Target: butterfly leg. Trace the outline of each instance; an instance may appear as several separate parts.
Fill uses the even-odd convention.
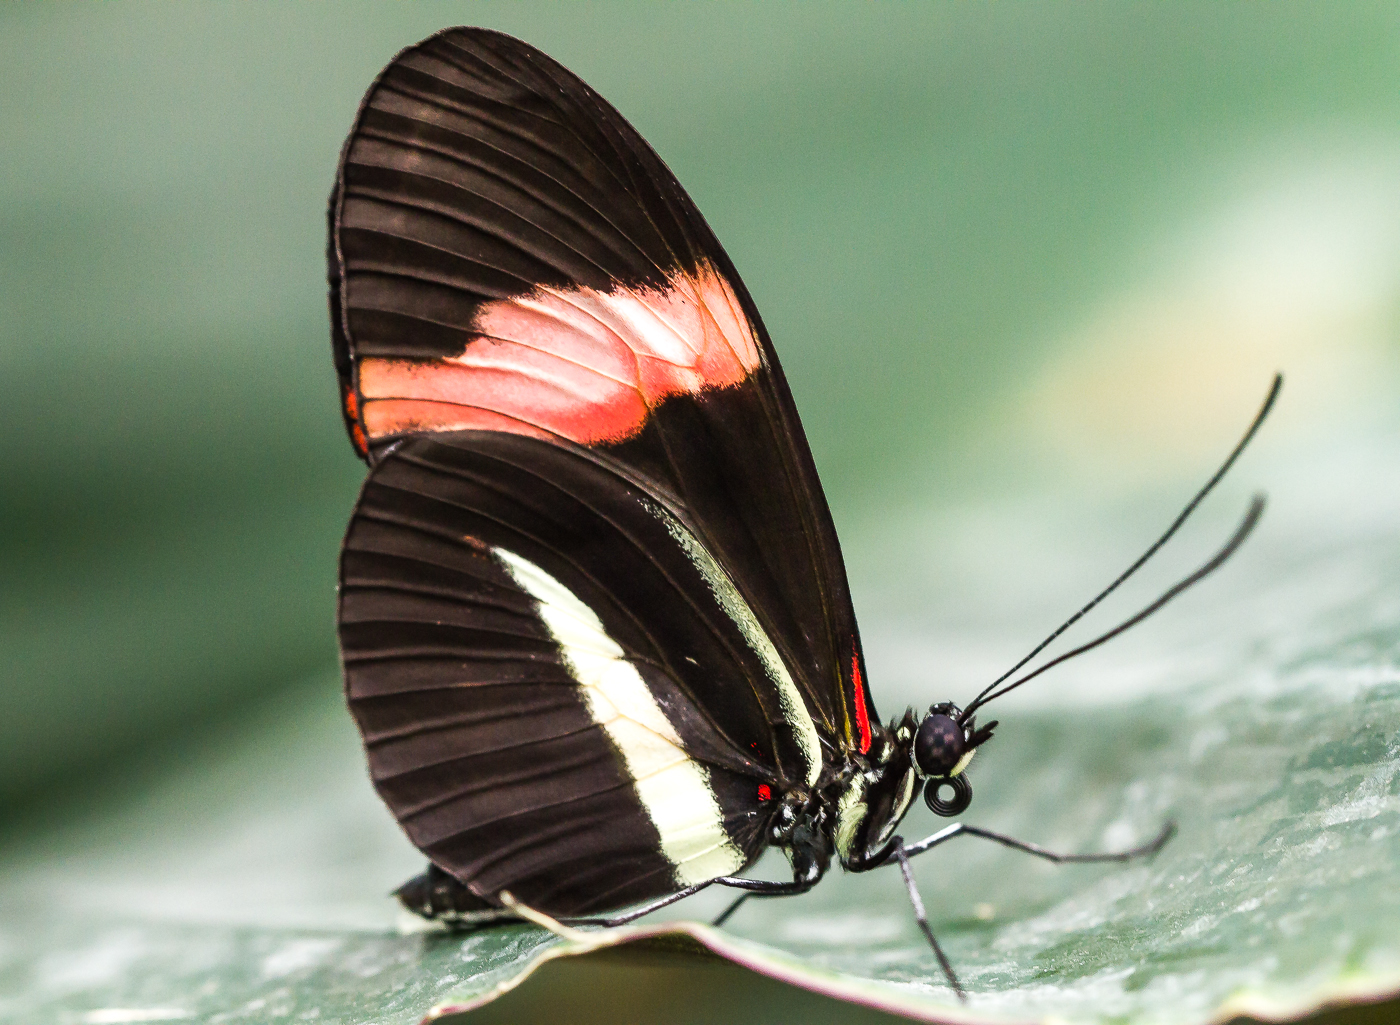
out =
[[[711,925],[717,928],[722,926],[745,902],[752,894],[746,891],[737,898],[718,916],[712,920]]]
[[[814,881],[804,881],[788,883],[754,880],[738,877],[720,877],[687,887],[675,893],[613,916],[581,918],[558,918],[559,923],[572,926],[589,925],[608,927],[626,924],[654,911],[692,895],[714,884],[742,889],[746,891],[714,924],[719,925],[732,914],[748,896],[783,896],[804,893],[811,889]]]
[[[1174,821],[1168,820],[1155,838],[1145,844],[1119,851],[1094,854],[1064,854],[993,831],[960,823],[955,823],[915,844],[902,848],[904,858],[912,857],[959,836],[966,835],[990,840],[1003,846],[1030,854],[1055,863],[1123,862],[1156,854],[1175,834],[1177,827]],[[893,864],[900,855],[896,854],[884,860],[883,864]]]
[[[741,888],[745,891],[728,906],[711,924],[715,927],[720,927],[751,897],[791,896],[808,892],[814,883],[805,880],[788,883],[775,882],[767,883],[761,888],[751,885],[765,881],[723,878],[716,881],[722,885],[733,886],[740,882],[744,884]]]
[[[887,865],[897,863],[900,867],[919,927],[930,944],[947,978],[962,1002],[967,1002],[966,994],[928,923],[925,909],[910,867],[909,858],[960,836],[976,836],[1057,863],[1121,862],[1152,855],[1158,852],[1175,833],[1177,827],[1173,821],[1168,821],[1158,835],[1147,843],[1126,850],[1096,854],[1063,854],[986,829],[955,823],[917,843],[906,847],[900,838],[894,839],[892,853],[879,864]]]
[[[602,917],[571,918],[563,917],[556,919],[562,924],[572,926],[590,925],[594,926],[611,927],[627,924],[652,912],[690,896],[721,880],[715,879],[692,885],[674,893],[612,916]]]
[[[893,855],[899,863],[908,894],[914,909],[917,924],[931,946],[946,977],[961,1003],[967,1004],[967,996],[955,972],[932,931],[927,919],[926,912],[909,863],[909,856],[900,838],[895,839]]]

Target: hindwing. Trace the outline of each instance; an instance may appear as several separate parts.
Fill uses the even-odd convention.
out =
[[[745,602],[676,509],[620,475],[597,452],[508,433],[477,431],[424,435],[396,445],[372,470],[352,520],[342,554],[340,631],[349,704],[362,730],[375,786],[417,846],[486,900],[504,889],[552,914],[576,914],[627,904],[745,868],[763,849],[777,794],[806,785],[823,762],[817,733],[793,681]]]

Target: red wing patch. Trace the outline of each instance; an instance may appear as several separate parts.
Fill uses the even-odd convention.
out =
[[[585,445],[623,440],[640,432],[652,410],[668,397],[739,384],[762,363],[758,344],[729,282],[705,264],[697,275],[677,274],[665,290],[618,288],[605,293],[591,288],[540,288],[521,296],[482,305],[472,323],[476,336],[458,356],[432,360],[364,358],[358,367],[363,419],[371,440],[408,432],[488,429],[544,438],[561,437]]]
[[[855,711],[859,736],[858,751],[863,754],[869,751],[872,740],[871,730],[865,695],[865,687],[861,671],[859,654],[853,654],[851,661]]]

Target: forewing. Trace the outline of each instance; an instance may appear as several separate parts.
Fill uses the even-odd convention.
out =
[[[869,695],[861,681],[858,638],[834,528],[787,385],[752,301],[714,235],[669,170],[622,116],[567,70],[521,41],[486,30],[453,28],[401,53],[369,91],[345,149],[330,211],[333,338],[347,422],[358,450],[370,460],[397,439],[423,433],[486,430],[606,453],[615,469],[679,516],[732,579],[791,672],[824,739],[836,747],[869,746]]]
[[[776,794],[804,784],[818,750],[796,688],[759,635],[737,592],[727,591],[697,540],[652,494],[619,476],[604,454],[508,433],[479,431],[426,435],[407,440],[379,461],[366,484],[346,538],[342,562],[340,630],[349,703],[363,734],[375,785],[410,837],[435,862],[491,901],[505,888],[520,899],[556,914],[576,914],[627,904],[744,868],[763,848]]]

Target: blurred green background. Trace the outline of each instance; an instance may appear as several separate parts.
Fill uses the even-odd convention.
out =
[[[397,50],[450,23],[486,24],[528,39],[578,73],[630,118],[688,187],[744,275],[784,361],[847,551],[882,711],[995,670],[1050,624],[1027,610],[1068,607],[1133,553],[1062,543],[1124,522],[1148,536],[1233,441],[1277,368],[1290,374],[1279,414],[1212,523],[1223,531],[1250,487],[1275,475],[1299,482],[1273,560],[1318,523],[1352,523],[1385,481],[1364,454],[1393,448],[1400,344],[1400,8],[1393,3],[1001,3],[720,5],[473,3],[290,5],[10,4],[0,14],[0,673],[0,856],[25,865],[56,860],[96,835],[120,852],[142,850],[98,825],[111,808],[136,806],[158,823],[160,786],[203,774],[229,750],[252,751],[201,798],[212,823],[230,794],[369,791],[364,780],[277,759],[326,737],[353,753],[353,734],[338,702],[333,615],[337,545],[363,473],[340,428],[325,316],[324,208],[341,142],[368,82]],[[417,861],[387,823],[372,842],[324,836],[348,862],[372,846],[376,899]],[[1304,482],[1292,466],[1331,470]],[[250,838],[238,865],[258,860]]]

